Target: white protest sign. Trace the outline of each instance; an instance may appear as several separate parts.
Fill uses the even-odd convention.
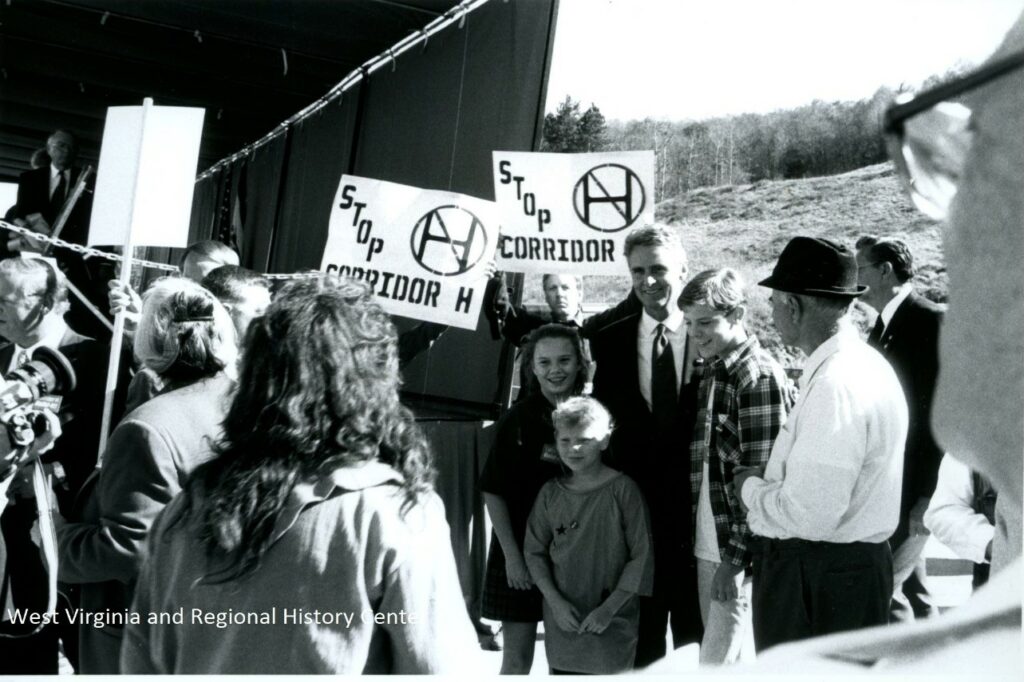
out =
[[[88,245],[124,245],[130,229],[134,246],[187,247],[190,217],[205,109],[196,108],[151,106],[108,107],[101,149],[88,241]]]
[[[485,266],[493,256],[498,230],[493,202],[450,192],[429,190],[344,174],[341,179],[330,218],[329,233],[320,270],[366,280],[371,285],[378,301],[388,313],[469,329],[476,329],[486,281]]]
[[[497,265],[500,270],[541,274],[545,273],[623,275],[626,271],[622,250],[626,235],[634,228],[654,221],[654,151],[573,154],[553,153],[497,152],[493,154],[495,197],[502,226],[497,251]]]

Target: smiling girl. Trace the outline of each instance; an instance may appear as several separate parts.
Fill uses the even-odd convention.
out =
[[[525,400],[514,405],[498,423],[494,445],[479,483],[494,529],[487,565],[482,607],[482,617],[501,621],[504,640],[502,674],[524,674],[529,672],[533,660],[538,623],[541,618],[541,595],[534,586],[524,560],[523,543],[530,509],[542,485],[560,471],[551,418],[551,414],[558,404],[582,391],[586,377],[581,340],[575,329],[559,324],[549,324],[533,330],[524,349],[523,363],[529,363],[536,385]]]

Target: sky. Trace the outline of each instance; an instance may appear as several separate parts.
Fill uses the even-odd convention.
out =
[[[1024,8],[1022,0],[559,0],[555,44],[549,78],[546,111],[553,111],[567,94],[587,107],[594,102],[608,119],[638,119],[697,120],[722,115],[792,108],[814,101],[857,100],[871,96],[880,86],[919,85],[926,78],[962,63],[978,64],[991,54]]]

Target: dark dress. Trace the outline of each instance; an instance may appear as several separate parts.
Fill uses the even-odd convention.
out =
[[[556,451],[551,417],[554,407],[541,393],[535,393],[513,406],[499,421],[494,446],[486,463],[479,485],[480,491],[501,496],[507,506],[512,529],[519,546],[523,547],[527,522],[534,501],[543,483],[562,472]],[[494,620],[525,622],[539,622],[542,617],[542,598],[535,586],[527,591],[514,589],[508,586],[505,565],[505,557],[496,534],[492,533],[482,601],[482,617]]]

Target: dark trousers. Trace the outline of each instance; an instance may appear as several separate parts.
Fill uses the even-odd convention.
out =
[[[32,542],[30,533],[36,518],[35,504],[30,498],[7,506],[0,519],[6,553],[6,572],[13,601],[12,607],[41,614],[45,613],[48,594],[47,571],[37,545]],[[71,624],[64,616],[64,609],[74,609],[77,605],[60,596],[57,603],[58,623],[48,625],[33,635],[23,636],[35,629],[34,625],[5,623],[0,626],[0,674],[58,674],[58,640],[64,640],[65,654],[72,666],[77,669],[78,636],[77,625]],[[65,585],[63,592],[70,593]]]
[[[666,638],[667,630],[670,626],[674,648],[701,641],[703,626],[700,616],[696,584],[696,569],[694,563],[677,556],[670,559],[656,557],[654,597],[639,597],[639,618],[638,641],[634,667],[640,669],[666,656]],[[659,570],[665,578],[658,580]]]
[[[796,540],[768,540],[759,538],[752,545],[755,549],[753,568],[753,626],[756,651],[760,652],[777,644],[860,628],[887,624],[893,588],[892,556],[887,542],[842,544]]]

